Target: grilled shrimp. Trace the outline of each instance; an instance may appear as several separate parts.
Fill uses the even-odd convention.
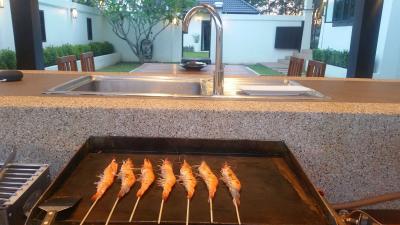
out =
[[[155,176],[151,162],[147,159],[145,157],[144,162],[144,163],[141,169],[141,174],[140,178],[141,186],[137,193],[137,197],[141,197],[144,194],[154,181],[155,180]]]
[[[132,161],[129,158],[125,161],[124,161],[120,169],[119,175],[118,175],[122,182],[121,184],[121,188],[118,194],[118,198],[121,198],[129,192],[134,183],[135,183],[136,179],[135,175],[133,171],[134,166]]]
[[[226,185],[228,187],[234,201],[239,205],[240,203],[240,196],[241,184],[239,180],[231,168],[227,163],[225,163],[221,170],[222,178],[222,180]]]
[[[180,177],[179,177],[183,184],[187,192],[187,198],[190,199],[193,197],[195,189],[197,182],[195,177],[193,174],[191,166],[184,159],[184,162],[180,170]]]
[[[161,187],[163,188],[162,199],[165,201],[168,197],[172,189],[176,182],[176,178],[173,171],[172,163],[167,159],[165,159],[162,164],[161,167],[161,178],[159,178],[158,182]]]
[[[218,179],[214,173],[212,171],[205,161],[202,161],[198,169],[200,175],[206,184],[209,192],[209,198],[213,198],[215,194],[218,184]]]
[[[97,183],[97,192],[90,198],[94,201],[95,201],[103,196],[103,195],[106,191],[113,183],[118,170],[118,165],[115,160],[116,159],[113,159],[110,164],[106,167],[102,175],[100,175],[100,179]]]

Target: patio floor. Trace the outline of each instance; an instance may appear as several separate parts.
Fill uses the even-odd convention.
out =
[[[150,63],[144,63],[144,64],[133,70],[130,72],[152,73],[163,74],[163,73],[175,75],[192,74],[196,74],[203,75],[212,74],[214,70],[215,65],[209,65],[204,68],[200,71],[188,71],[182,68],[177,64]],[[257,76],[257,74],[243,65],[225,65],[224,71],[226,75],[230,75],[251,76]]]

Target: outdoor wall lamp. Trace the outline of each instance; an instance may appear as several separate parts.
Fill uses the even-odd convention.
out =
[[[78,17],[78,12],[76,8],[72,8],[71,10],[71,14],[73,19],[77,19]]]
[[[173,18],[172,23],[173,25],[177,25],[178,24],[178,20],[175,16],[175,18]]]
[[[4,0],[0,0],[0,8],[4,8]]]

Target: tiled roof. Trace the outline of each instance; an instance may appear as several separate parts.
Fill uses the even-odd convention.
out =
[[[204,4],[204,3],[212,5],[216,2],[223,2],[223,7],[222,11],[223,13],[232,14],[259,14],[259,12],[255,7],[243,0],[198,0],[199,5],[200,4]]]

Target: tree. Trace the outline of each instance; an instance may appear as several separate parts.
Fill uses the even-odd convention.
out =
[[[324,13],[325,4],[324,4],[323,0],[313,0],[313,7],[314,5],[313,14],[312,32],[311,41],[311,48],[318,48],[319,37],[321,28],[322,21],[322,17]]]
[[[116,36],[126,42],[130,49],[140,62],[144,62],[146,58],[144,54],[143,45],[144,42],[152,44],[160,33],[163,31],[174,22],[182,18],[183,11],[195,4],[195,0],[92,0],[93,4],[99,9],[102,14],[107,20]]]
[[[305,0],[245,0],[249,3],[258,8],[261,12],[262,13],[266,14],[281,15],[297,15],[301,13],[303,9],[304,1]]]

